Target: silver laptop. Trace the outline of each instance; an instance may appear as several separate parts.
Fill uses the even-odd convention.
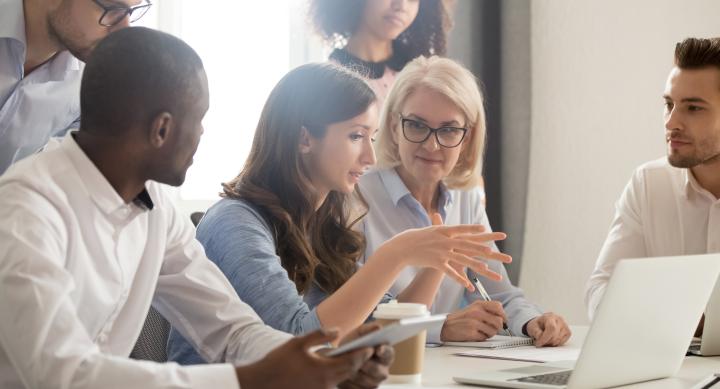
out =
[[[703,327],[702,337],[694,339],[688,351],[690,354],[701,356],[715,356],[720,355],[720,280],[718,280],[705,309],[705,317]]]
[[[475,374],[453,378],[457,383],[496,387],[521,388],[604,388],[669,377],[677,373],[681,365],[696,327],[720,273],[720,254],[708,255],[647,258],[620,261],[614,271],[587,335],[574,369],[546,364]]]

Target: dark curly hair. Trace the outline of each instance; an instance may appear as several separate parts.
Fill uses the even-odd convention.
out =
[[[230,182],[223,184],[223,197],[245,200],[256,206],[274,232],[276,251],[284,268],[300,293],[305,293],[313,283],[330,295],[346,282],[356,272],[356,265],[365,248],[365,236],[352,228],[359,218],[353,219],[347,201],[347,195],[331,191],[319,209],[315,210],[316,197],[298,149],[302,127],[306,128],[316,139],[324,136],[328,125],[350,119],[364,112],[376,100],[376,96],[366,82],[350,71],[332,63],[303,65],[291,71],[281,79],[270,94],[259,119],[251,150],[242,172]]]
[[[419,56],[446,55],[447,34],[452,26],[449,11],[455,1],[451,0],[420,0],[418,13],[415,19],[411,24],[394,42],[394,49],[401,52],[394,53],[409,61]],[[336,48],[340,48],[354,32],[360,23],[359,15],[363,14],[367,0],[310,0],[309,11],[309,18],[318,34]]]

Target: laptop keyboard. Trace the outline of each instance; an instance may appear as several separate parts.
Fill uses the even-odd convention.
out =
[[[519,382],[532,383],[561,386],[566,385],[570,377],[572,370],[567,371],[538,375],[524,377],[514,380]]]

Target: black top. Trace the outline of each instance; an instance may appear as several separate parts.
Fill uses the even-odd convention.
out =
[[[370,79],[378,79],[383,76],[386,66],[396,71],[400,71],[409,60],[403,56],[397,54],[399,50],[394,50],[394,55],[385,61],[377,62],[372,62],[363,60],[351,54],[344,49],[335,49],[330,55],[329,59],[337,62],[343,66],[352,70]]]

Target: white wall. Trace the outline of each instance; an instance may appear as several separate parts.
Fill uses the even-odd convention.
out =
[[[532,119],[530,167],[523,265],[520,283],[529,297],[547,309],[564,314],[572,324],[587,323],[583,299],[584,287],[606,235],[614,210],[614,204],[635,167],[644,162],[664,155],[663,99],[662,94],[667,73],[672,66],[674,43],[688,36],[720,36],[720,0],[582,0],[531,0]]]

